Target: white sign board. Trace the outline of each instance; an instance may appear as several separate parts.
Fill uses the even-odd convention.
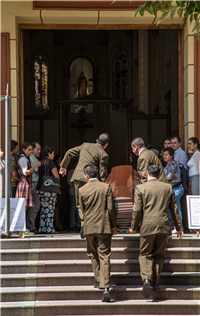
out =
[[[11,198],[10,201],[10,230],[11,232],[18,231],[25,231],[25,198]],[[5,232],[5,219],[6,215],[5,208],[5,198],[1,198],[0,201],[0,226],[1,232]]]
[[[188,228],[191,229],[200,229],[200,195],[187,195],[187,205],[188,223]]]

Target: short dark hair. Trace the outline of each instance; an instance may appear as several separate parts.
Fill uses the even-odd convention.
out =
[[[151,144],[146,144],[145,148],[146,147],[149,151],[150,150],[153,148]]]
[[[167,140],[171,142],[171,138],[168,137],[164,139],[164,142]]]
[[[108,143],[109,143],[109,135],[106,133],[102,133],[104,134],[100,134],[98,138],[98,143],[103,146]]]
[[[158,178],[158,177],[160,173],[160,167],[156,165],[150,165],[148,168],[148,174],[151,176]]]
[[[181,138],[178,136],[173,136],[171,139],[171,140],[176,138],[178,143],[181,143]]]
[[[98,173],[96,166],[92,164],[89,164],[85,166],[83,170],[84,174],[89,176],[89,178],[96,178]]]
[[[11,140],[11,151],[12,151],[18,146],[18,142],[14,140]]]
[[[32,142],[32,146],[34,150],[35,149],[37,144],[40,145],[39,142]]]
[[[168,152],[170,156],[173,156],[174,158],[174,149],[170,147],[165,148],[163,149],[163,153],[166,152]]]
[[[53,153],[55,151],[54,147],[47,145],[42,149],[42,157],[47,157],[49,153]]]

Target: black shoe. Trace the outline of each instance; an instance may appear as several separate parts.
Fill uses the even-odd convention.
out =
[[[96,282],[94,285],[94,288],[100,288],[100,282]]]
[[[153,283],[152,286],[153,291],[157,291],[159,289],[159,285],[157,283]]]
[[[85,236],[83,230],[83,226],[82,226],[80,231],[80,235],[81,239],[85,239]]]
[[[31,230],[29,231],[35,234],[41,234],[41,232],[40,232],[36,229]]]
[[[143,291],[142,289],[143,295],[146,299],[147,298],[150,296],[151,282],[149,279],[145,279],[143,283]]]
[[[110,297],[109,288],[105,288],[103,293],[102,302],[110,302]]]

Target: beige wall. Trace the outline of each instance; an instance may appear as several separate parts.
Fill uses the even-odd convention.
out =
[[[193,26],[192,24],[191,26],[187,26],[184,31],[184,122],[185,144],[185,149],[187,149],[187,144],[188,138],[195,136],[194,129],[194,33],[192,32]]]
[[[11,101],[12,115],[11,119],[12,129],[12,138],[19,140],[19,114],[20,110],[19,99],[19,80],[18,57],[18,23],[41,23],[41,19],[42,18],[43,23],[66,24],[96,24],[98,20],[98,11],[61,11],[57,10],[53,11],[49,10],[41,10],[41,17],[39,10],[33,10],[33,1],[1,1],[1,32],[5,32],[10,33],[10,67],[11,89]],[[185,143],[189,137],[194,136],[194,38],[191,31],[193,27],[187,27],[184,32],[184,104],[184,119]],[[134,18],[134,11],[103,11],[99,13],[99,24],[153,24],[154,17],[149,15],[146,11],[143,18],[140,17]],[[175,17],[173,23],[179,23],[178,17]],[[170,17],[164,23],[171,23]],[[155,22],[159,19],[160,13],[159,13]]]

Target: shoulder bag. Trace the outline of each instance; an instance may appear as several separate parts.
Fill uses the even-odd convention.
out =
[[[54,178],[53,176],[49,175],[49,161],[47,158],[44,164],[45,168],[45,175],[42,176],[42,182],[40,191],[48,192],[52,193],[56,193],[60,195],[61,194],[60,183],[60,179]]]

